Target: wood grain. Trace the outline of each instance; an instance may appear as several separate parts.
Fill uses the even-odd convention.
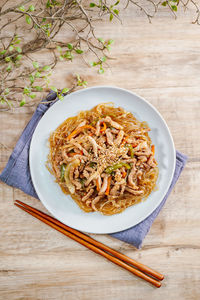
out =
[[[89,86],[100,85],[114,85],[129,89],[144,97],[159,110],[167,122],[174,138],[176,148],[189,156],[189,160],[186,167],[163,209],[153,225],[145,240],[141,250],[136,250],[133,246],[117,240],[107,235],[93,236],[104,243],[149,266],[165,274],[165,279],[162,288],[158,290],[104,259],[58,233],[13,206],[13,199],[19,199],[45,211],[40,202],[11,187],[0,184],[0,299],[35,299],[79,299],[83,300],[90,299],[95,300],[102,299],[119,300],[123,299],[150,300],[171,299],[194,300],[200,299],[200,203],[199,199],[200,191],[200,68],[200,26],[190,24],[191,16],[189,12],[186,19],[182,13],[175,22],[169,15],[162,14],[153,20],[152,24],[147,23],[140,12],[130,10],[124,12],[124,22],[123,26],[116,22],[112,25],[105,21],[98,26],[98,36],[112,38],[116,41],[111,54],[117,59],[109,61],[110,69],[102,76],[97,74],[95,68],[87,69],[82,61],[78,59],[72,63],[59,63],[52,77],[52,84],[61,87],[67,86],[70,74],[75,72],[85,76],[89,82]],[[1,143],[7,145],[8,149],[1,147],[0,158],[0,171],[5,166],[12,149],[33,112],[33,108],[29,108],[10,113],[1,113]],[[40,61],[45,60],[45,53],[39,56]]]

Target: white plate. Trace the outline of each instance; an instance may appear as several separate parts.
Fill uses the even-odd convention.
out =
[[[169,130],[165,122],[157,110],[145,100],[131,92],[117,87],[98,86],[78,91],[66,96],[64,100],[56,103],[47,111],[38,124],[32,138],[30,149],[30,168],[32,180],[36,191],[40,199],[49,212],[56,218],[67,225],[76,229],[92,233],[112,233],[130,228],[143,220],[152,213],[161,202],[167,191],[171,183],[175,167],[175,150],[173,140]],[[48,140],[50,133],[56,129],[66,118],[76,115],[81,110],[88,110],[100,103],[113,101],[116,106],[120,106],[134,114],[136,118],[142,121],[147,121],[151,129],[150,136],[155,147],[155,156],[158,163],[159,171],[159,175],[157,183],[159,189],[153,192],[145,201],[128,208],[122,213],[111,216],[104,216],[97,212],[87,213],[81,210],[71,197],[64,194],[61,190],[58,184],[54,182],[54,178],[45,167],[45,164],[49,150],[48,145]]]

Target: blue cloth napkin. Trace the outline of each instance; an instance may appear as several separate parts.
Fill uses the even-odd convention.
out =
[[[29,149],[32,136],[36,127],[38,123],[49,107],[55,103],[56,99],[56,93],[51,92],[43,102],[46,102],[38,105],[38,106],[30,121],[24,130],[15,147],[5,168],[0,176],[0,180],[9,185],[19,189],[28,194],[36,198],[38,198],[33,186],[31,179],[29,165]],[[152,224],[162,208],[165,202],[178,179],[185,165],[187,160],[186,156],[177,151],[176,154],[176,166],[174,176],[170,187],[166,195],[159,206],[155,210],[151,215],[141,222],[135,226],[123,231],[112,234],[110,235],[123,241],[131,244],[138,248],[141,248],[142,243]]]

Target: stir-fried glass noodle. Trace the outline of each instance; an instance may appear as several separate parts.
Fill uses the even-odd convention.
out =
[[[88,111],[81,111],[77,116],[68,118],[52,133],[49,139],[50,145],[50,153],[48,159],[48,168],[54,175],[63,192],[70,195],[82,209],[86,212],[98,211],[106,215],[110,215],[122,212],[123,210],[147,197],[155,187],[158,174],[157,162],[154,157],[155,149],[148,134],[149,128],[147,123],[138,121],[132,114],[119,107],[115,108],[111,103],[100,104]]]

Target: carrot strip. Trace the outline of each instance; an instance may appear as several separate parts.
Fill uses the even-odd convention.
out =
[[[155,154],[155,145],[152,145],[151,147],[151,151],[153,154],[154,156]]]
[[[67,156],[72,157],[79,154],[80,153],[72,152],[67,154],[69,155]]]
[[[98,179],[96,179],[96,184],[98,193],[100,190],[100,188]]]
[[[122,142],[121,146],[125,146],[124,145],[129,137],[129,135],[125,137]]]
[[[67,138],[69,140],[74,136],[80,133],[82,130],[87,129],[91,129],[95,131],[97,130],[93,127],[89,125],[85,125],[80,127],[79,128],[74,130]]]
[[[109,195],[110,190],[111,178],[113,177],[109,176],[108,181],[107,189],[106,190],[105,195]]]
[[[105,131],[107,127],[105,122],[101,123],[103,124],[103,126],[101,130],[100,131],[100,132],[104,132]]]
[[[128,173],[124,171],[123,173],[122,171],[122,177],[125,178],[127,174]]]
[[[68,155],[70,157],[72,157],[76,155],[83,155],[83,151],[81,150],[79,153],[75,152],[69,152]]]

